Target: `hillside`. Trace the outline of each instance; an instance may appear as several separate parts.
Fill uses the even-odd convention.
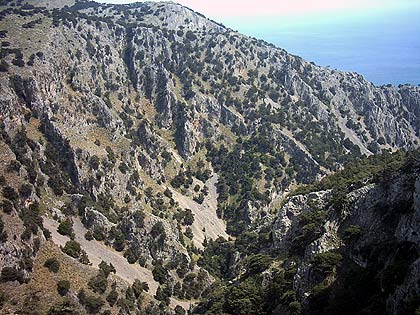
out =
[[[240,281],[253,254],[268,261],[267,268],[295,256],[299,257],[298,268],[289,274],[293,284],[273,288],[274,295],[292,294],[294,298],[273,309],[256,310],[256,314],[292,313],[293,302],[298,313],[317,309],[325,314],[325,300],[314,302],[306,297],[316,281],[306,274],[310,260],[318,254],[341,248],[338,230],[356,210],[325,221],[327,233],[318,232],[308,238],[297,253],[290,249],[302,223],[296,219],[305,208],[310,212],[327,205],[328,191],[334,188],[328,181],[349,168],[370,156],[388,157],[391,151],[403,162],[414,159],[406,151],[418,149],[420,142],[420,87],[406,85],[376,87],[358,74],[338,71],[317,66],[268,43],[239,34],[183,6],[172,3],[145,2],[128,5],[108,5],[85,1],[41,1],[1,0],[0,5],[0,124],[0,181],[2,196],[0,260],[1,276],[1,305],[6,312],[26,312],[27,300],[36,290],[40,314],[60,314],[60,310],[91,313],[132,314],[141,309],[148,314],[180,314],[194,305],[200,305],[192,312],[205,313],[204,302],[213,301],[208,290],[227,281]],[[402,288],[393,286],[377,300],[379,312],[385,310],[394,314],[418,288],[407,279]],[[403,184],[392,189],[417,207],[416,199],[406,196],[419,193],[412,189],[419,168],[412,163],[411,175],[395,175]],[[378,223],[377,230],[385,234],[382,239],[398,247],[401,242],[411,242],[418,252],[419,241],[402,236],[392,239],[393,231]],[[377,169],[373,167],[360,174],[362,193],[347,197],[363,201],[373,188],[367,184]],[[361,268],[367,268],[362,259],[346,247],[340,259],[351,259]],[[249,307],[239,304],[212,313],[243,314]],[[54,272],[43,266],[46,259],[54,257],[65,269]],[[68,292],[57,292],[52,283],[70,280]],[[322,285],[328,288],[334,278],[330,271]],[[252,250],[239,246],[242,242],[256,245]],[[68,270],[79,269],[87,271],[69,276]],[[380,201],[390,208],[394,201],[386,198]],[[382,270],[392,262],[380,260]],[[343,190],[352,183],[345,181],[339,184]],[[406,271],[416,260],[410,256]],[[376,223],[379,219],[372,214],[368,219]],[[226,252],[230,257],[227,262],[220,254]],[[362,237],[363,242],[372,245],[371,239]],[[355,219],[350,226],[363,226]],[[401,213],[394,222],[405,220]],[[394,160],[390,157],[381,171]],[[47,278],[45,287],[39,280]],[[400,162],[394,172],[400,172]]]

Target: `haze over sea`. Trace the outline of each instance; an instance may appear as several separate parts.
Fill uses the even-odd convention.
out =
[[[259,39],[263,39],[307,60],[322,66],[329,66],[334,69],[358,72],[376,85],[391,84],[397,85],[407,83],[416,85],[420,84],[420,12],[397,11],[379,14],[340,16],[326,18],[321,16],[317,18],[312,17],[308,21],[303,18],[299,19],[277,18],[273,17],[244,22],[240,19],[224,19],[227,25],[241,32]]]

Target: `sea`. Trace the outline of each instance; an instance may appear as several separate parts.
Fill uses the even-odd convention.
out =
[[[405,84],[420,85],[420,9],[411,11],[377,12],[329,15],[325,15],[306,17],[278,17],[274,16],[247,20],[237,18],[225,19],[224,24],[229,27],[247,35],[264,40],[286,50],[290,53],[322,66],[327,66],[333,69],[358,72],[375,85],[383,85],[390,84],[394,85]]]

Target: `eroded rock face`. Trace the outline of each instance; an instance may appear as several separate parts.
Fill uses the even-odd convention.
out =
[[[319,222],[322,226],[320,235],[303,248],[303,259],[298,266],[298,270],[294,278],[294,288],[298,293],[304,303],[309,303],[314,287],[321,282],[328,285],[333,285],[335,277],[339,277],[339,273],[323,279],[315,269],[314,258],[320,254],[333,251],[340,253],[354,264],[366,270],[374,270],[381,277],[398,263],[405,263],[403,278],[399,279],[392,289],[387,288],[382,290],[390,290],[386,303],[387,311],[391,314],[405,314],[410,303],[419,291],[418,282],[420,278],[418,254],[420,250],[419,227],[418,223],[420,218],[419,197],[419,173],[410,174],[402,173],[380,184],[364,186],[348,194],[348,205],[339,212],[330,208],[324,220]],[[301,225],[302,214],[314,212],[329,206],[330,191],[321,191],[305,195],[300,195],[290,198],[288,202],[280,208],[272,229],[273,234],[274,246],[283,253],[291,253],[294,249],[293,245],[303,230],[310,227]],[[360,234],[350,242],[344,238],[346,229],[354,226]],[[387,287],[383,281],[383,288]]]
[[[288,247],[298,231],[298,227],[297,224],[299,214],[315,210],[313,207],[314,204],[322,206],[329,192],[317,192],[319,193],[314,193],[308,196],[303,195],[299,195],[291,198],[285,205],[280,208],[277,218],[273,224],[273,241],[275,247],[284,251],[287,251]],[[312,202],[312,205],[309,203]]]

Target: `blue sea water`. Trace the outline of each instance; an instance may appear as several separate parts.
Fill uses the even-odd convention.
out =
[[[361,74],[368,80],[377,85],[390,84],[398,85],[407,83],[416,85],[420,85],[420,9],[410,11],[382,12],[363,14],[293,18],[274,17],[245,22],[239,19],[234,19],[223,21],[226,25],[243,33],[259,39],[263,39],[307,60],[322,66],[329,66],[335,69],[349,71],[355,71]]]

